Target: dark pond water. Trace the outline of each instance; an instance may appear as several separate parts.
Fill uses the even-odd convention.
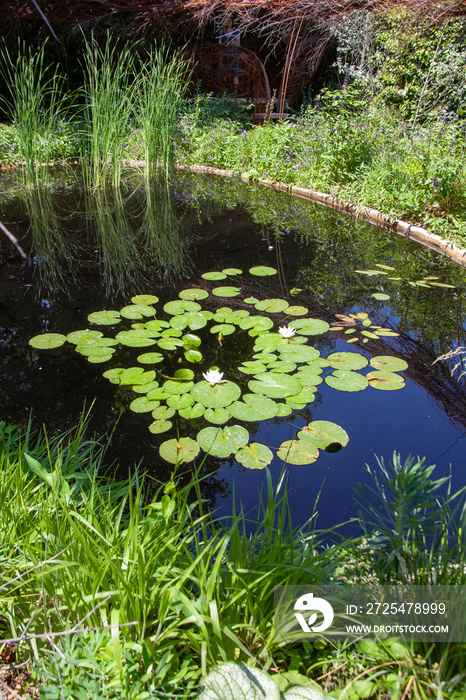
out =
[[[425,457],[427,464],[436,464],[435,477],[451,474],[453,487],[458,490],[466,481],[465,449],[466,411],[464,383],[449,375],[454,361],[433,363],[437,356],[464,343],[464,306],[465,272],[462,267],[403,238],[291,196],[233,180],[177,173],[174,183],[146,189],[136,176],[129,173],[118,197],[111,193],[86,194],[80,186],[77,173],[62,173],[51,192],[25,193],[9,175],[0,180],[0,218],[17,237],[28,256],[24,262],[5,236],[0,241],[0,340],[2,351],[0,419],[23,424],[31,413],[35,425],[45,424],[51,435],[75,425],[84,406],[92,406],[90,426],[98,435],[112,436],[107,461],[117,460],[123,476],[138,462],[154,479],[168,480],[173,467],[158,456],[159,443],[176,435],[195,438],[198,431],[209,424],[203,419],[178,421],[171,432],[156,436],[149,432],[150,414],[137,414],[128,409],[135,396],[131,389],[111,384],[101,376],[107,368],[134,364],[142,349],[120,347],[108,363],[93,365],[69,346],[47,351],[33,349],[28,343],[31,337],[44,332],[68,333],[88,327],[87,315],[102,309],[122,309],[135,294],[156,294],[162,305],[188,287],[211,289],[220,284],[239,285],[240,296],[230,299],[209,296],[203,307],[213,311],[222,306],[251,310],[244,298],[280,298],[309,309],[309,316],[333,323],[336,314],[367,313],[373,324],[399,332],[398,336],[365,337],[359,321],[356,343],[348,344],[347,329],[307,338],[325,357],[336,351],[353,351],[369,358],[386,354],[407,360],[406,387],[396,391],[379,391],[371,387],[359,392],[337,391],[322,381],[312,403],[286,417],[246,425],[254,441],[266,444],[274,452],[312,420],[334,421],[349,434],[349,445],[335,454],[322,450],[315,464],[287,467],[291,509],[295,524],[303,523],[312,513],[318,494],[318,525],[324,529],[357,516],[353,488],[366,478],[364,464],[376,465],[375,455],[388,460],[396,450],[404,460],[409,454]],[[205,498],[221,513],[230,514],[233,493],[248,514],[255,515],[266,472],[244,468],[232,457],[222,460],[208,455],[203,468]],[[212,336],[211,350],[199,365],[178,364],[162,371],[190,365],[199,376],[213,365],[218,365],[228,378],[245,386],[251,377],[237,372],[239,362],[251,359],[253,338],[234,335],[220,340]],[[209,282],[201,277],[202,273],[237,267],[245,273],[224,282]],[[254,277],[247,272],[254,265],[273,266],[279,273],[269,277]],[[410,283],[431,276],[455,288],[421,287]],[[368,276],[355,270],[383,269],[380,264],[395,268],[388,275]],[[270,467],[274,482],[278,483],[283,464],[275,455]],[[282,313],[270,315],[278,326],[289,322]],[[374,291],[388,294],[389,300],[373,299]],[[111,326],[100,328],[112,338],[117,331]],[[345,528],[345,534],[357,531],[355,525]]]

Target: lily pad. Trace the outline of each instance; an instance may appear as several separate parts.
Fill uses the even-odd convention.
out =
[[[237,275],[242,274],[242,270],[238,268],[226,268],[221,271],[226,275],[234,276]]]
[[[292,372],[296,369],[297,365],[293,362],[288,360],[282,360],[276,359],[272,362],[268,363],[267,368],[270,372],[271,371],[282,373],[287,373],[287,374]]]
[[[151,353],[146,353],[139,355],[137,359],[139,363],[146,364],[154,364],[159,363],[163,361],[164,357],[161,353],[155,352],[149,352]]]
[[[169,351],[174,351],[178,347],[183,345],[183,341],[179,338],[163,338],[157,341],[157,345],[162,349]]]
[[[249,269],[250,274],[257,276],[271,276],[277,274],[277,270],[274,268],[266,266],[255,266]]]
[[[211,408],[206,408],[204,415],[205,419],[211,423],[219,425],[226,423],[230,417],[229,411],[224,408],[219,408],[215,409]]]
[[[326,358],[330,366],[336,369],[355,370],[361,369],[367,366],[368,360],[362,355],[352,352],[336,352],[331,354]]]
[[[220,287],[216,287],[212,289],[212,295],[223,298],[235,297],[240,294],[240,290],[238,287],[230,286],[224,286]]]
[[[285,300],[277,298],[273,298],[260,301],[255,304],[255,308],[260,311],[264,311],[268,313],[279,313],[287,310],[288,306],[288,302]]]
[[[274,323],[270,318],[260,315],[250,316],[241,319],[239,324],[240,328],[244,330],[255,329],[259,331],[267,330],[273,327]]]
[[[103,376],[108,379],[111,383],[118,384],[120,383],[120,375],[125,371],[124,368],[118,367],[120,368],[115,368],[108,370],[103,373]]]
[[[124,371],[119,374],[119,384],[124,385],[141,385],[146,384],[154,380],[156,375],[155,371],[152,370],[146,371],[141,367],[133,367],[122,370]]]
[[[162,420],[167,420],[174,416],[176,412],[175,408],[168,406],[160,405],[152,410],[152,417],[157,420],[164,419]]]
[[[158,341],[150,336],[150,331],[138,330],[134,330],[122,331],[116,335],[116,339],[123,345],[131,347],[144,347],[153,345]]]
[[[196,312],[190,312],[192,313],[178,314],[173,316],[169,324],[174,328],[179,330],[183,330],[188,327],[193,331],[201,329],[207,325],[207,320],[203,314]]]
[[[237,369],[241,372],[247,374],[252,374],[254,375],[263,372],[267,371],[267,368],[261,363],[257,361],[246,361],[239,365]]]
[[[167,395],[180,395],[188,392],[194,387],[194,382],[190,381],[177,380],[169,379],[163,383],[163,389]]]
[[[199,347],[200,346],[202,341],[201,340],[198,335],[193,334],[189,333],[182,336],[182,340],[184,345],[187,346]]]
[[[199,445],[194,439],[184,437],[186,438],[174,439],[166,441],[160,445],[159,452],[160,456],[167,461],[174,464],[189,462],[195,459],[199,452]]]
[[[132,386],[132,390],[136,393],[140,394],[147,393],[159,387],[159,383],[158,382],[153,380],[154,381],[147,382],[146,384],[138,385],[133,384]],[[119,382],[114,382],[117,383]]]
[[[292,412],[292,407],[285,403],[278,402],[276,403],[277,409],[277,417],[284,417],[289,416]]]
[[[217,281],[225,279],[227,276],[225,273],[216,271],[212,271],[214,272],[208,272],[201,275],[202,278],[211,281]]]
[[[155,316],[156,312],[154,308],[150,305],[138,304],[134,304],[123,307],[120,312],[122,316],[128,319],[137,320],[146,317]]]
[[[59,347],[63,345],[66,341],[67,337],[61,334],[53,333],[48,333],[35,336],[29,340],[29,344],[33,347],[40,349],[51,349]]]
[[[308,345],[298,345],[290,343],[278,348],[280,354],[280,358],[287,361],[292,361],[297,363],[310,362],[317,359],[320,355],[319,351],[315,347]]]
[[[308,309],[303,306],[296,305],[292,306],[288,306],[286,310],[287,315],[298,316],[302,316],[307,314],[308,313]]]
[[[200,403],[196,403],[184,409],[179,409],[179,415],[184,418],[189,419],[195,419],[203,416],[206,410],[204,406]]]
[[[67,335],[65,339],[71,343],[77,345],[83,345],[87,343],[94,343],[99,339],[103,337],[103,332],[86,329],[72,332]],[[49,335],[58,335],[56,334],[46,334]]]
[[[271,399],[266,396],[259,394],[246,394],[241,398],[244,400],[235,402],[228,407],[229,413],[238,420],[254,422],[255,421],[267,420],[277,415],[277,404]]]
[[[315,445],[309,441],[303,440],[288,440],[283,442],[277,452],[277,456],[285,462],[296,465],[301,465],[310,464],[316,461],[319,455],[319,451]]]
[[[223,324],[218,324],[210,328],[210,333],[215,334],[220,334],[224,336],[230,335],[234,333],[236,329],[235,325],[226,323],[221,323]]]
[[[161,433],[166,432],[172,428],[172,421],[162,419],[158,419],[149,425],[149,429],[151,433],[157,434]]]
[[[183,290],[179,293],[179,297],[184,300],[201,300],[207,298],[209,295],[207,291],[203,289],[194,288],[191,288]]]
[[[342,447],[348,445],[349,437],[345,430],[340,426],[332,422],[327,421],[317,420],[310,423],[297,434],[298,439],[310,441],[319,449],[325,449],[330,445],[338,444]]]
[[[325,383],[333,388],[341,391],[354,392],[364,390],[368,384],[366,377],[351,370],[336,370],[330,375],[325,378]]]
[[[390,297],[388,294],[382,293],[374,293],[370,296],[376,300],[385,301],[390,299]]]
[[[166,303],[163,308],[165,312],[171,315],[179,315],[187,313],[191,313],[196,312],[201,310],[201,305],[194,301],[182,299],[171,301]]]
[[[167,406],[174,409],[178,411],[182,409],[188,408],[189,406],[193,405],[194,401],[193,397],[189,393],[185,393],[181,395],[172,395],[168,396],[166,400]]]
[[[273,458],[273,454],[267,446],[261,443],[252,443],[240,449],[235,455],[235,459],[243,466],[250,469],[263,469],[271,463]]]
[[[285,398],[296,394],[301,390],[302,386],[298,380],[286,374],[273,372],[268,372],[257,375],[255,380],[251,380],[248,384],[249,389],[253,392],[258,394],[262,394],[271,398]]]
[[[237,400],[241,394],[241,390],[238,385],[230,381],[226,381],[223,383],[212,386],[205,379],[194,385],[191,394],[197,402],[208,408],[222,408],[227,406]]]
[[[373,388],[381,390],[397,390],[402,388],[406,385],[404,379],[402,376],[390,371],[371,371],[366,375],[370,386]]]
[[[114,350],[112,350],[108,349],[108,351],[104,353],[92,354],[87,357],[88,361],[91,363],[102,363],[107,361],[111,359]]]
[[[157,408],[160,404],[160,402],[149,399],[146,397],[140,397],[133,400],[130,405],[131,410],[137,413],[141,413],[150,412]]]
[[[197,442],[204,451],[214,456],[221,458],[225,458],[235,453],[249,442],[249,432],[241,426],[234,425],[228,426],[222,429],[211,427],[203,428],[197,435]]]
[[[292,321],[287,325],[291,328],[296,329],[297,334],[307,336],[324,334],[330,327],[329,325],[325,320],[310,318],[298,319]]]
[[[98,312],[94,312],[88,315],[88,321],[100,325],[113,325],[121,322],[120,312],[113,310],[105,310]]]
[[[185,351],[184,355],[186,359],[190,362],[197,363],[201,361],[203,357],[202,353],[198,350],[189,348]]]
[[[305,405],[309,404],[313,402],[315,398],[315,388],[314,386],[310,387],[303,387],[300,392],[285,399],[286,403],[290,405],[300,404]]]
[[[154,295],[146,294],[144,295],[138,295],[131,298],[132,303],[136,305],[148,305],[157,303],[160,298]]]
[[[408,368],[408,363],[404,360],[400,358],[392,356],[374,356],[370,361],[371,366],[378,370],[383,370],[391,372],[395,372],[402,371]]]
[[[258,302],[260,300],[254,297],[248,297],[244,299],[244,302],[248,304],[254,304]]]

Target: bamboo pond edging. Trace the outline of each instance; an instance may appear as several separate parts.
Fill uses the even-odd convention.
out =
[[[432,233],[423,228],[398,219],[393,219],[379,211],[370,207],[360,206],[353,203],[341,201],[333,195],[294,185],[287,185],[278,181],[267,179],[254,179],[247,173],[242,173],[238,171],[218,169],[210,166],[200,166],[196,165],[190,166],[176,165],[177,169],[188,170],[194,172],[200,172],[225,176],[236,177],[244,181],[253,181],[258,184],[316,202],[333,209],[347,213],[370,222],[379,227],[393,231],[407,238],[415,241],[447,256],[466,267],[466,249],[460,248],[453,243],[448,242],[440,236]],[[140,162],[134,160],[135,164]]]

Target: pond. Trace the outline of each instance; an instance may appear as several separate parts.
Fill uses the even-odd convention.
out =
[[[178,172],[173,183],[146,187],[136,172],[127,174],[119,192],[84,192],[77,172],[56,173],[52,191],[24,191],[10,174],[0,179],[0,219],[17,237],[28,258],[24,261],[5,237],[1,240],[0,339],[2,347],[1,420],[44,425],[53,434],[75,425],[84,407],[91,408],[90,429],[110,439],[107,462],[118,461],[122,477],[138,463],[154,480],[167,481],[173,469],[173,445],[188,437],[181,453],[186,460],[194,443],[197,464],[203,459],[204,497],[219,514],[230,515],[232,498],[254,517],[266,479],[263,467],[268,461],[274,483],[278,484],[285,459],[299,463],[286,465],[292,520],[298,526],[318,510],[318,527],[327,529],[357,516],[354,487],[367,479],[364,464],[376,467],[376,455],[388,461],[396,450],[404,461],[409,455],[426,457],[426,464],[436,464],[435,477],[451,474],[454,490],[465,484],[466,404],[461,365],[451,374],[461,356],[433,364],[438,356],[464,344],[464,267],[397,235],[304,200],[232,179]],[[59,348],[41,349],[28,344],[31,338],[50,332],[69,337]],[[87,335],[69,336],[87,328],[113,340],[121,331],[133,331],[87,353]],[[218,385],[203,378],[212,367],[218,367],[223,379]],[[135,376],[120,384],[122,370],[138,366]],[[106,318],[88,315],[104,310],[122,312]],[[355,522],[341,530],[347,535],[358,531]],[[194,463],[186,461],[179,470],[188,473]]]

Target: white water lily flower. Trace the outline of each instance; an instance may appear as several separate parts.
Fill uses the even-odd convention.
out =
[[[288,326],[284,326],[279,328],[279,333],[283,338],[288,339],[294,336],[297,330],[287,327]]]
[[[226,381],[221,377],[223,377],[223,373],[216,369],[211,369],[202,375],[211,386],[213,386],[216,384],[223,383]]]

